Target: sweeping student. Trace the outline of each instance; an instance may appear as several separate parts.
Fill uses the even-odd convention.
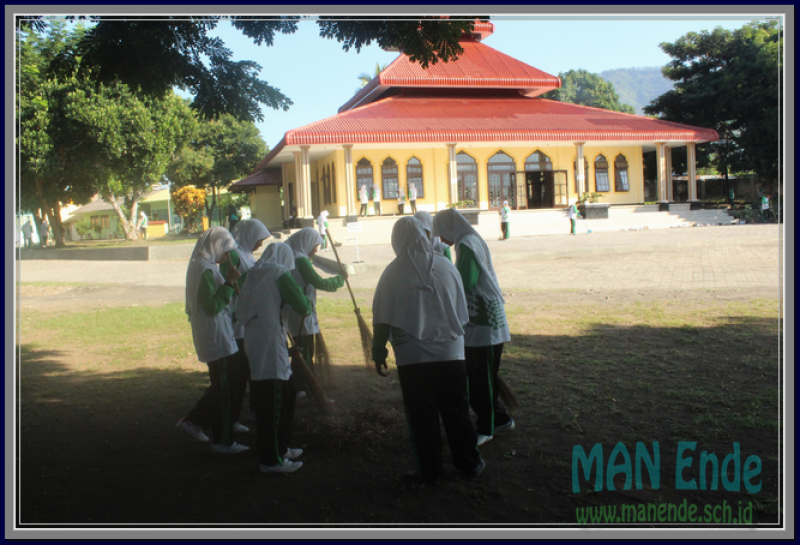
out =
[[[254,252],[260,248],[265,240],[272,235],[260,220],[253,219],[235,221],[232,235],[237,244],[236,248],[230,251],[228,261],[222,264],[220,269],[224,277],[228,268],[235,267],[241,275],[237,282],[240,290],[246,278],[248,273],[255,263]],[[236,303],[239,295],[233,294],[229,304],[232,313],[234,334],[238,349],[240,369],[240,381],[236,397],[240,404],[232,409],[234,417],[234,432],[241,433],[249,432],[248,428],[239,422],[241,410],[241,403],[244,398],[250,376],[249,364],[244,349],[244,326],[235,313]]]
[[[414,214],[414,216],[421,224],[426,233],[434,251],[444,256],[452,262],[452,257],[450,249],[448,245],[446,245],[442,242],[440,237],[432,235],[433,225],[433,218],[429,212],[425,211],[419,211]]]
[[[211,385],[190,413],[175,426],[188,435],[202,442],[209,442],[209,437],[202,431],[210,426],[212,433],[211,451],[223,454],[235,454],[247,451],[248,447],[236,443],[233,438],[234,408],[241,405],[241,400],[237,400],[238,386],[241,380],[238,374],[240,367],[237,345],[235,341],[229,302],[235,290],[234,286],[240,275],[235,267],[229,267],[224,278],[217,265],[228,260],[228,252],[236,248],[236,242],[224,227],[212,227],[203,233],[196,244],[187,270],[186,291],[186,310],[191,326],[193,339],[198,359],[208,365]]]
[[[330,248],[328,246],[327,232],[328,226],[327,218],[329,214],[328,210],[323,210],[320,214],[317,220],[318,226],[318,230],[322,240],[321,247],[320,251],[330,251]]]
[[[363,217],[368,215],[368,202],[369,198],[367,190],[366,185],[362,185],[359,191],[360,202],[361,206],[360,210],[359,217]]]
[[[301,315],[289,309],[289,332],[293,337],[297,345],[302,351],[303,357],[313,373],[314,369],[314,335],[319,333],[319,324],[316,310],[317,290],[334,292],[343,286],[347,274],[344,270],[342,274],[323,279],[316,271],[311,261],[322,242],[322,238],[319,233],[312,228],[306,227],[287,237],[286,244],[292,248],[295,266],[292,271],[293,278],[311,302],[313,311],[308,315]],[[298,374],[296,378],[300,397],[304,397],[306,389],[305,380]]]
[[[465,329],[465,357],[469,379],[469,401],[477,417],[476,426],[479,445],[491,440],[496,433],[514,429],[515,425],[498,398],[498,374],[504,343],[510,341],[510,333],[504,309],[504,300],[493,267],[490,252],[485,242],[463,216],[452,208],[437,213],[433,221],[433,234],[440,236],[444,243],[455,246],[457,253],[456,266],[461,276],[469,310],[469,322]]]
[[[570,220],[570,235],[576,235],[576,228],[577,220],[580,216],[580,214],[576,203],[572,203],[568,209],[568,216]]]
[[[469,404],[467,396],[467,373],[464,361],[464,325],[468,320],[467,305],[460,276],[453,264],[433,250],[420,222],[412,217],[398,219],[393,229],[391,241],[396,257],[384,271],[377,285],[373,302],[374,337],[372,353],[378,374],[386,365],[386,341],[391,339],[409,427],[418,468],[417,474],[430,484],[443,476],[443,462],[439,420],[440,416],[444,426],[454,466],[467,476],[477,476],[486,466],[477,449],[477,436],[469,416]]]
[[[291,473],[300,468],[303,463],[295,460],[303,454],[302,450],[287,447],[292,433],[296,399],[287,340],[288,314],[289,309],[301,316],[311,314],[312,308],[311,303],[294,280],[290,272],[294,267],[293,251],[287,244],[275,242],[267,247],[261,257],[248,274],[237,303],[236,313],[245,325],[245,349],[251,368],[251,393],[256,419],[259,468],[262,473]]]

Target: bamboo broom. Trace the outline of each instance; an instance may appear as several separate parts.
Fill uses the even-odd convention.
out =
[[[497,384],[498,388],[498,395],[504,406],[513,409],[519,409],[520,404],[518,399],[513,391],[503,378],[502,376],[498,375],[498,380]]]
[[[326,397],[324,391],[319,382],[303,358],[300,347],[296,346],[290,334],[289,336],[290,343],[293,348],[297,349],[295,354],[291,356],[292,361],[291,363],[293,368],[299,368],[302,373],[311,394],[318,407],[323,413],[328,414],[331,408],[330,403]]]
[[[362,316],[359,308],[356,302],[352,289],[349,283],[349,279],[345,276],[345,280],[353,303],[358,325],[361,341],[363,355],[366,367],[371,371],[373,367],[372,354],[373,335],[366,322]],[[345,270],[339,258],[337,248],[335,243],[331,237],[329,230],[327,234],[339,265],[340,270]]]
[[[315,336],[315,344],[316,366],[321,383],[328,385],[331,385],[332,381],[332,360],[323,336],[321,329]]]

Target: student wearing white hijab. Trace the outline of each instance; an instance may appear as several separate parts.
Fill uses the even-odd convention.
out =
[[[186,311],[191,325],[194,344],[199,360],[208,364],[211,386],[189,414],[175,425],[192,437],[205,443],[210,440],[202,430],[210,426],[212,431],[212,451],[224,454],[235,454],[245,451],[249,448],[233,441],[233,426],[235,419],[232,410],[234,406],[239,378],[237,374],[240,368],[233,328],[229,302],[235,290],[234,286],[240,275],[236,268],[230,267],[224,277],[217,265],[228,260],[230,251],[235,249],[237,243],[224,227],[212,227],[201,235],[195,247],[187,269],[186,290]]]
[[[235,267],[241,275],[238,281],[240,290],[249,271],[255,263],[254,252],[260,248],[265,240],[272,236],[262,222],[256,219],[236,220],[231,234],[237,243],[237,247],[229,252],[229,260],[221,265],[220,269],[224,276],[230,267]],[[250,375],[248,362],[244,349],[244,325],[236,318],[235,309],[238,296],[234,293],[229,304],[233,319],[234,334],[239,352],[241,370],[240,375],[241,380],[238,386],[237,397],[232,411],[235,417],[234,431],[238,433],[249,432],[248,428],[239,422],[240,413]]]
[[[381,192],[380,188],[377,184],[373,186],[373,203],[376,217],[381,215]]]
[[[368,216],[368,202],[369,198],[367,189],[366,185],[362,185],[359,190],[360,202],[361,206],[360,210],[359,217]]]
[[[514,430],[515,425],[498,398],[497,382],[500,363],[504,343],[510,341],[510,334],[504,308],[504,300],[492,264],[491,255],[485,242],[463,216],[452,208],[437,213],[433,221],[433,234],[440,237],[445,244],[455,246],[457,253],[456,267],[461,276],[469,310],[469,322],[465,329],[465,356],[469,378],[470,403],[477,416],[476,428],[479,445],[491,440],[497,432]]]
[[[464,362],[464,325],[469,319],[460,275],[452,263],[432,250],[430,243],[419,221],[411,217],[404,217],[397,221],[392,231],[392,245],[397,257],[384,271],[377,285],[373,302],[374,339],[372,353],[378,373],[383,375],[381,368],[386,368],[386,341],[391,339],[418,468],[417,474],[430,484],[443,476],[443,463],[439,416],[444,426],[454,466],[468,476],[478,476],[485,466],[476,447],[477,436],[469,416],[466,368]]]
[[[290,272],[294,267],[293,250],[284,243],[275,242],[268,246],[256,264],[249,272],[237,303],[236,311],[245,328],[245,350],[251,367],[251,396],[256,417],[259,470],[264,473],[291,473],[300,468],[303,462],[293,461],[303,453],[302,449],[289,448],[288,443],[292,433],[296,394],[287,344],[288,310],[292,310],[301,316],[310,314],[312,309],[311,303],[294,280]]]
[[[314,369],[314,335],[319,333],[319,324],[316,310],[317,290],[334,292],[343,286],[346,273],[324,279],[317,273],[312,264],[311,260],[316,253],[323,240],[321,235],[311,227],[306,227],[287,237],[286,244],[292,248],[295,262],[295,266],[292,272],[292,276],[312,303],[312,313],[304,317],[289,310],[289,331],[296,343],[302,350],[304,359],[313,372]],[[306,388],[305,380],[299,376],[295,378],[298,383],[298,388],[303,398]]]
[[[320,251],[330,251],[328,244],[327,230],[328,226],[327,218],[329,214],[328,210],[323,210],[320,214],[317,221],[318,225],[318,230],[320,235],[322,239],[321,247]]]
[[[418,211],[413,216],[421,223],[423,228],[426,232],[431,243],[433,250],[443,255],[452,262],[452,258],[449,246],[442,243],[441,238],[437,236],[432,236],[433,224],[433,218],[429,212],[425,211]]]

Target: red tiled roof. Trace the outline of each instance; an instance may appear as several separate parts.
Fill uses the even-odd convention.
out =
[[[243,191],[250,187],[259,186],[282,185],[282,178],[281,169],[271,169],[259,170],[252,174],[236,182],[231,186],[230,191],[236,192],[239,191]]]
[[[407,55],[401,55],[337,111],[341,112],[376,99],[378,95],[392,87],[461,88],[526,89],[536,90],[534,94],[542,94],[561,86],[560,79],[515,59],[484,44],[470,37],[465,37],[459,41],[465,51],[455,60],[447,62],[439,62],[424,69],[417,63],[411,62]],[[368,95],[377,90],[374,97]]]
[[[398,94],[336,115],[288,132],[284,136],[285,145],[438,142],[545,141],[636,141],[649,142],[667,140],[702,142],[717,140],[718,136],[714,130],[545,99],[525,97],[514,91],[486,90],[403,90]]]

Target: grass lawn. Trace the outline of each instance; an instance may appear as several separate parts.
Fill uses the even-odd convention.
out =
[[[310,402],[298,401],[294,441],[307,450],[306,465],[293,476],[272,478],[258,474],[255,453],[221,459],[173,429],[176,420],[187,413],[208,383],[206,366],[197,361],[182,302],[155,307],[129,306],[54,315],[33,309],[23,312],[19,390],[21,519],[28,522],[80,522],[417,523],[476,523],[573,524],[577,507],[662,502],[712,504],[750,502],[755,523],[777,522],[782,441],[779,301],[669,300],[646,303],[547,303],[541,294],[519,292],[507,312],[513,340],[505,346],[501,374],[515,391],[522,405],[513,413],[518,429],[480,448],[489,469],[474,482],[453,477],[431,490],[405,484],[396,476],[414,466],[395,368],[387,380],[367,369],[361,355],[355,315],[349,299],[319,298],[320,323],[334,363],[335,379],[327,387],[337,409],[331,417],[318,414]],[[572,450],[578,444],[587,452],[600,442],[606,458],[620,441],[633,453],[637,442],[660,445],[661,487],[625,490],[625,475],[615,478],[616,491],[594,491],[594,473],[577,494],[572,491]],[[696,442],[695,461],[681,476],[700,480],[697,458],[701,451],[715,452],[720,461],[738,445],[742,462],[756,454],[762,462],[759,492],[716,490],[676,490],[675,471],[678,441]],[[366,322],[371,323],[370,305],[357,294]],[[255,433],[240,439],[255,451]],[[445,467],[450,464],[445,443]]]

